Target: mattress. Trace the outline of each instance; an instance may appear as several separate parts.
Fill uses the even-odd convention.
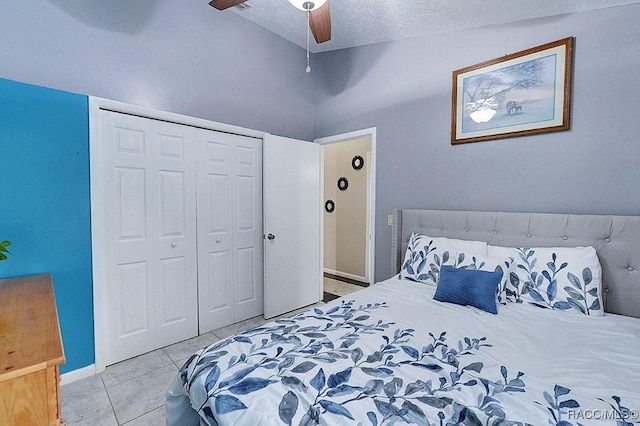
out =
[[[297,425],[468,424],[598,425],[637,424],[640,407],[640,320],[612,314],[596,317],[561,311],[545,310],[526,304],[499,305],[497,315],[472,308],[433,300],[435,286],[392,278],[319,307],[251,329],[218,342],[195,353],[180,370],[167,395],[167,424],[252,425],[293,424]]]

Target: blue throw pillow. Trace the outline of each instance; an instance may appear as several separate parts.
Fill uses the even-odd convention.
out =
[[[502,271],[493,272],[477,270],[459,269],[446,265],[441,267],[439,279],[434,297],[435,300],[463,305],[473,306],[493,314],[497,314],[496,296],[498,285],[502,278]]]

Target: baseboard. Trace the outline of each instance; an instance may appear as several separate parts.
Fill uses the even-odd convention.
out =
[[[91,364],[91,365],[84,367],[65,373],[61,374],[61,385],[65,385],[94,375],[96,374],[96,369],[95,364]]]
[[[324,274],[335,277],[338,279],[343,278],[348,282],[354,281],[353,284],[365,286],[369,285],[367,282],[365,277],[348,273],[343,272],[325,268],[323,270]]]

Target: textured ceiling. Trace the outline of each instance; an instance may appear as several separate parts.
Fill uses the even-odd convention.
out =
[[[311,37],[311,52],[319,52],[333,50],[436,33],[507,23],[634,3],[640,3],[640,0],[330,0],[332,27],[332,39],[328,42],[318,45]],[[302,47],[306,47],[306,16],[304,12],[297,9],[286,0],[248,0],[250,7],[244,9],[234,8],[230,10]]]

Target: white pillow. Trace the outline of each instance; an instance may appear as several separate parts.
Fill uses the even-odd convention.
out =
[[[513,258],[509,257],[500,257],[469,253],[465,253],[465,262],[457,267],[464,269],[468,269],[495,272],[499,271],[503,274],[498,286],[496,294],[496,299],[499,304],[506,304],[507,300],[506,293],[513,262]]]
[[[506,296],[507,300],[518,303],[526,302],[542,308],[574,311],[589,315],[600,316],[604,315],[602,299],[602,269],[594,247],[509,248],[488,245],[488,255],[493,256],[513,259],[506,290]]]
[[[441,237],[431,237],[421,234],[413,233],[410,239],[405,255],[403,266],[400,273],[400,279],[407,279],[433,285],[437,285],[440,267],[443,265],[457,266],[465,262],[465,253],[476,253],[486,255],[487,251],[487,243],[480,241],[471,241],[445,238]]]

